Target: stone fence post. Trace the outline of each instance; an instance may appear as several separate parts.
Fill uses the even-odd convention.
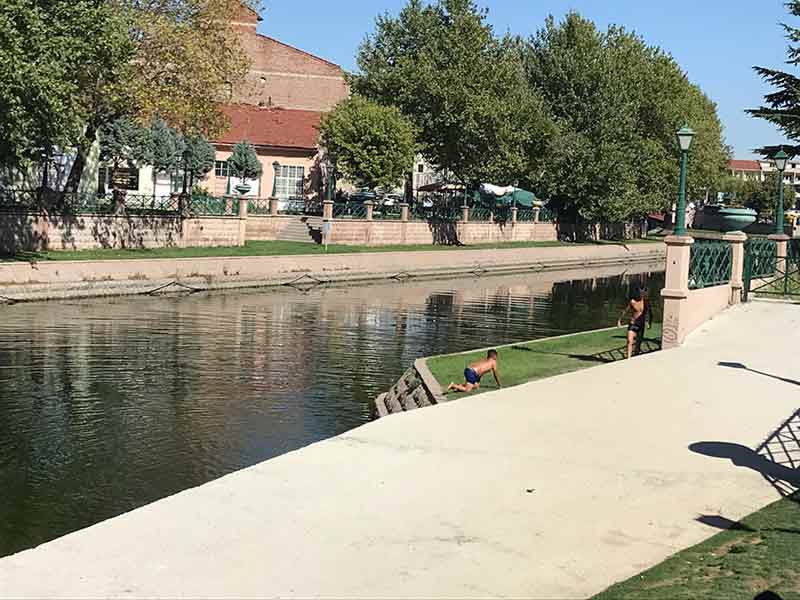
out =
[[[278,215],[279,211],[279,199],[276,197],[269,197],[269,203],[270,215],[274,217]]]
[[[401,221],[404,222],[408,222],[409,220],[409,204],[405,202],[401,202],[399,206],[401,210]]]
[[[512,225],[516,225],[518,221],[517,222],[518,214],[518,208],[514,205],[511,209],[511,223]]]
[[[238,212],[239,222],[239,246],[244,246],[246,241],[246,234],[248,214],[249,204],[249,199],[243,195],[239,200],[239,208]]]
[[[334,202],[331,200],[323,200],[323,220],[331,220],[333,217],[333,210]]]
[[[686,314],[689,291],[688,283],[691,254],[691,248],[694,243],[694,239],[687,236],[669,236],[664,240],[667,246],[665,287],[661,293],[664,300],[662,343],[662,349],[668,349],[680,346],[688,332],[686,325],[688,319]]]
[[[538,223],[540,219],[540,211],[541,211],[540,207],[534,207],[533,210],[533,221],[534,223]]]
[[[732,305],[741,303],[743,282],[745,243],[749,237],[743,232],[731,232],[723,235],[722,239],[730,243],[732,247],[732,272],[730,284],[732,293],[730,302]]]
[[[462,222],[467,223],[469,222],[470,210],[468,206],[463,206],[462,209]]]
[[[364,201],[364,205],[366,208],[366,220],[368,221],[372,221],[373,219],[374,206],[374,202],[370,200],[366,200],[368,201]]]

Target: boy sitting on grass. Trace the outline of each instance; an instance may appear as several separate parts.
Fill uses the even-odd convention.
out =
[[[502,387],[501,384],[498,371],[498,354],[496,350],[490,350],[487,354],[487,359],[472,363],[464,370],[465,384],[450,383],[447,392],[453,391],[467,393],[471,392],[479,388],[481,379],[486,374],[491,371],[495,379],[498,388]]]

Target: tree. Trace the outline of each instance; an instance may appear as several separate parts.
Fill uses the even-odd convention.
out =
[[[182,163],[181,168],[183,172],[183,192],[186,193],[188,183],[188,188],[192,188],[196,180],[202,179],[209,172],[214,168],[216,152],[214,146],[207,141],[202,135],[184,136],[183,145]]]
[[[342,177],[371,190],[378,188],[393,188],[403,180],[405,173],[411,169],[416,152],[415,130],[413,125],[397,108],[384,106],[356,95],[339,104],[333,111],[324,117],[320,128],[322,144],[336,168],[336,177]]]
[[[360,74],[352,77],[352,87],[359,95],[387,106],[395,106],[416,125],[422,153],[428,161],[460,181],[473,184],[483,181],[510,183],[527,180],[536,169],[536,158],[541,155],[551,135],[541,103],[526,84],[521,56],[521,42],[509,36],[498,40],[488,23],[486,11],[478,9],[473,0],[439,0],[432,6],[419,0],[410,0],[396,18],[385,16],[377,18],[376,32],[362,43],[357,58]]]
[[[142,142],[136,153],[135,158],[140,163],[147,164],[152,167],[153,186],[153,199],[156,195],[156,182],[158,174],[164,173],[170,175],[178,171],[182,165],[184,153],[184,139],[176,130],[168,126],[162,119],[155,118],[142,138]]]
[[[81,0],[70,2],[55,0],[4,0],[0,5],[0,163],[9,168],[23,168],[43,152],[48,153],[54,147],[65,148],[79,144],[88,137],[94,142],[98,126],[87,127],[87,121],[98,106],[105,107],[118,104],[125,88],[115,85],[126,79],[133,55],[133,46],[127,21],[110,3]],[[100,110],[103,122],[111,115],[105,110]],[[100,79],[108,83],[100,90],[96,84]],[[78,159],[85,162],[85,153]]]
[[[149,131],[133,120],[123,117],[101,127],[99,133],[100,161],[110,167],[111,171],[110,180],[114,189],[116,189],[116,173],[122,164],[128,164],[135,165],[143,153],[143,147],[147,142]]]
[[[246,141],[241,141],[235,145],[232,155],[228,158],[229,171],[243,182],[259,178],[262,174],[263,168],[253,145]]]
[[[753,69],[768,83],[777,90],[765,96],[763,106],[745,111],[754,117],[763,119],[775,125],[787,138],[796,144],[790,148],[785,146],[781,147],[795,155],[800,154],[800,78],[792,73],[770,68],[757,66]],[[800,28],[786,24],[781,25],[789,41],[788,58],[786,63],[792,67],[797,67],[800,63]],[[795,17],[800,17],[800,0],[788,0],[785,4],[790,14]],[[768,146],[760,149],[765,156],[772,156],[778,151],[779,147],[772,147]]]
[[[249,68],[250,62],[241,45],[235,30],[230,27],[231,16],[254,8],[256,4],[247,0],[152,0],[146,3],[139,0],[119,0],[122,7],[131,17],[135,25],[136,52],[135,77],[131,83],[134,88],[138,113],[142,119],[149,120],[158,117],[186,135],[204,135],[212,137],[222,133],[227,125],[227,120],[219,109],[219,104],[230,90],[244,78]]]
[[[525,59],[529,83],[541,96],[557,128],[557,141],[545,158],[541,177],[535,186],[536,192],[557,204],[562,219],[593,222],[602,221],[619,222],[669,207],[677,194],[679,156],[674,132],[685,122],[689,122],[697,132],[690,162],[689,193],[696,197],[714,185],[722,174],[728,156],[715,106],[686,76],[672,58],[659,49],[647,45],[640,37],[613,26],[603,33],[590,21],[570,12],[561,24],[549,17],[544,27],[529,42]]]

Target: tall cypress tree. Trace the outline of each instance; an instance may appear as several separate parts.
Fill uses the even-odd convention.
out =
[[[773,124],[789,139],[798,143],[792,147],[782,146],[786,151],[796,155],[800,153],[800,77],[792,73],[770,68],[755,66],[754,70],[767,82],[777,90],[764,96],[764,104],[757,108],[746,110],[748,114],[768,121]],[[786,64],[792,67],[800,66],[800,28],[794,27],[788,24],[781,24],[789,42],[788,57]],[[795,17],[800,17],[800,0],[789,0],[786,4],[789,13]],[[776,146],[766,146],[758,151],[768,156],[774,155],[780,147]]]

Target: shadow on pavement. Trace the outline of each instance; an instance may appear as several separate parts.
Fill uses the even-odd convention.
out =
[[[800,442],[800,409],[783,422],[755,451],[741,444],[713,441],[698,442],[689,446],[690,451],[710,457],[727,459],[737,466],[750,469],[759,473],[784,497],[800,502]]]
[[[757,530],[737,521],[734,521],[720,515],[702,515],[694,520],[710,527],[722,530],[739,531],[749,532],[764,531],[776,532],[800,535],[800,529],[778,528],[762,528]]]
[[[744,370],[767,377],[791,384],[800,386],[800,381],[781,377],[771,374],[753,369],[752,369],[741,363],[733,362],[719,362],[718,365],[723,367]]]

